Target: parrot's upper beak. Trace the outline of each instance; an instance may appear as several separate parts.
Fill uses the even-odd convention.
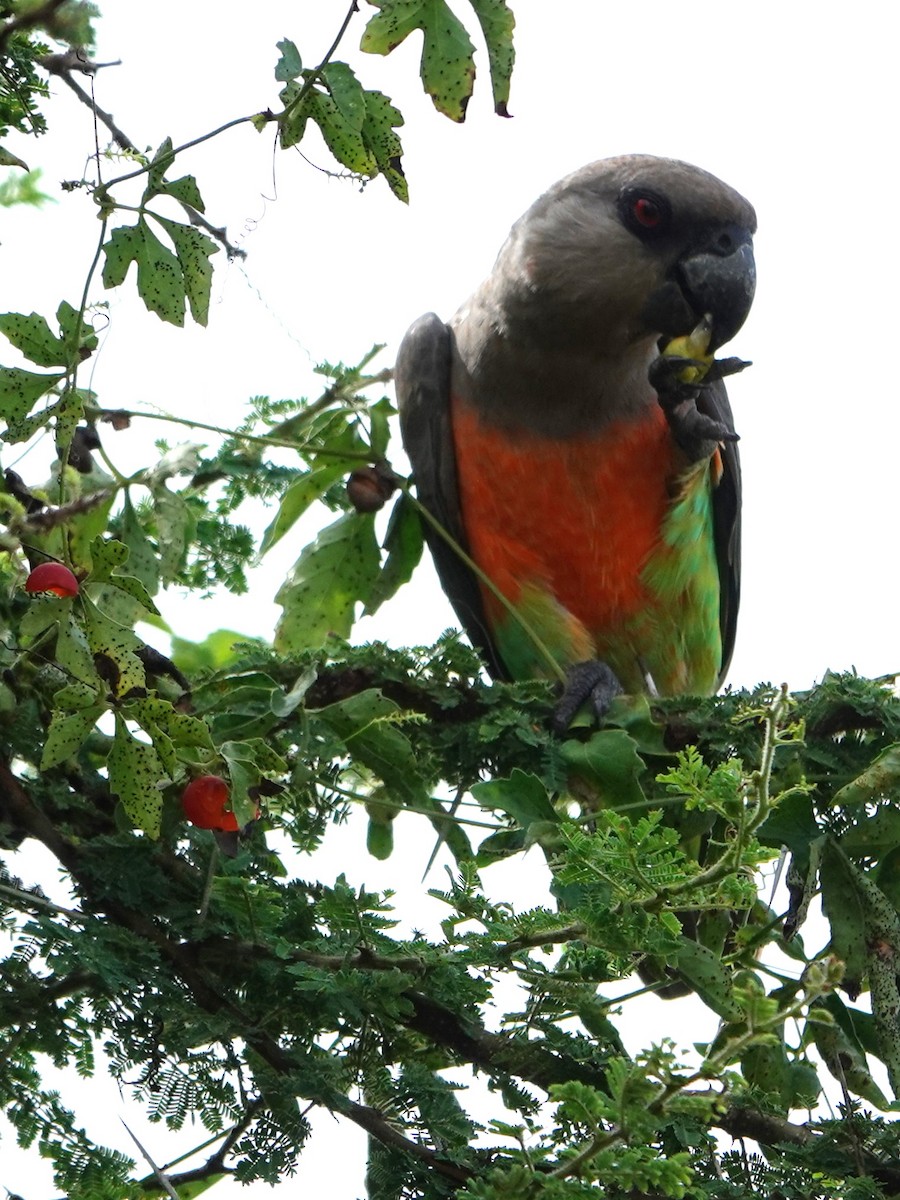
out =
[[[750,310],[755,290],[756,272],[751,236],[747,230],[731,226],[718,229],[706,243],[694,249],[677,265],[676,274],[686,298],[700,317],[707,312],[712,315],[712,332],[710,350],[714,351],[731,339],[742,326]]]
[[[756,274],[751,233],[740,226],[720,226],[704,241],[692,247],[675,265],[667,282],[651,296],[644,310],[644,318],[653,329],[670,337],[688,334],[706,314],[712,319],[711,353],[728,342],[739,330],[749,313],[755,290]]]

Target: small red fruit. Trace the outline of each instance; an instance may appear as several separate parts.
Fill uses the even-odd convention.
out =
[[[186,787],[182,795],[182,807],[187,819],[198,828],[228,831],[235,831],[239,828],[233,812],[227,810],[226,806],[229,796],[228,786],[222,778],[210,774],[193,779]]]
[[[69,568],[60,563],[48,561],[40,564],[31,571],[25,583],[25,590],[31,594],[50,592],[60,597],[69,598],[76,596],[79,591],[79,585],[75,576]]]

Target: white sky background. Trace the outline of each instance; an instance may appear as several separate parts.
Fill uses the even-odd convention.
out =
[[[355,361],[376,341],[388,346],[374,367],[389,366],[406,325],[429,308],[448,317],[488,271],[511,222],[556,178],[593,159],[633,150],[682,158],[709,169],[743,192],[757,207],[759,288],[753,314],[728,351],[755,361],[730,387],[745,471],[743,606],[730,681],[739,687],[768,679],[806,688],[829,667],[878,674],[900,669],[896,605],[895,480],[900,423],[894,331],[898,306],[896,216],[897,16],[882,0],[854,4],[690,2],[516,1],[518,55],[507,122],[493,116],[485,55],[479,52],[476,91],[463,127],[439,117],[417,83],[418,34],[386,60],[356,51],[369,7],[363,2],[337,57],[351,61],[365,85],[386,91],[406,116],[402,135],[412,203],[403,207],[378,179],[365,188],[325,177],[294,152],[272,154],[273,131],[241,126],[183,156],[174,174],[195,173],[211,219],[249,252],[243,268],[218,254],[209,329],[166,327],[137,301],[133,273],[119,293],[91,292],[111,303],[111,320],[89,380],[103,406],[150,406],[225,426],[240,420],[247,396],[312,397],[320,390],[310,366],[320,359]],[[97,101],[139,146],[185,142],[237,116],[277,105],[275,42],[289,36],[310,66],[319,61],[346,13],[345,0],[261,3],[103,0],[97,59],[124,61],[96,76]],[[41,210],[4,210],[0,219],[0,309],[53,314],[61,298],[77,305],[99,228],[86,193],[61,194],[56,181],[81,177],[93,145],[92,116],[55,80],[49,135],[40,141],[8,138],[8,147],[45,172],[44,185],[60,201]],[[223,625],[268,638],[279,611],[271,599],[304,540],[290,535],[267,559],[248,596],[189,603],[171,593],[160,604],[177,633],[196,639]],[[430,643],[454,618],[429,569],[422,568],[411,586],[357,636]],[[305,1156],[293,1187],[312,1195],[324,1182],[337,1200],[362,1194],[360,1138],[341,1125],[338,1149],[331,1138]],[[332,847],[322,866],[374,887],[396,886],[401,863],[413,861],[416,886],[424,856],[414,831],[398,823],[399,852],[384,866],[366,858],[361,839]],[[0,1182],[30,1200],[56,1196],[46,1164],[19,1154],[4,1136]],[[153,421],[104,440],[122,470],[142,466],[152,438],[183,439],[177,429]],[[122,1107],[114,1089],[93,1105],[101,1139],[134,1152],[110,1127]],[[166,1130],[137,1123],[143,1143],[161,1160],[171,1152]],[[674,1008],[655,1009],[656,1037],[675,1033]],[[333,166],[314,135],[301,146],[313,162]],[[46,457],[33,476],[27,458],[15,468],[31,483],[44,477]],[[225,1183],[215,1196],[270,1194]],[[690,1023],[681,1035],[688,1043],[710,1031]],[[106,179],[128,169],[104,163]],[[463,0],[453,6],[472,23]]]

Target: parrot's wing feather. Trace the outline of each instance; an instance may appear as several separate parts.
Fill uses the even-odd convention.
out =
[[[713,495],[714,538],[720,579],[720,624],[722,639],[722,665],[718,681],[721,686],[729,667],[734,645],[740,594],[740,546],[741,476],[739,455],[736,442],[724,442],[720,444],[723,473]],[[724,384],[718,381],[702,389],[696,405],[700,411],[734,430],[734,420]]]
[[[413,467],[418,499],[462,549],[468,550],[460,509],[450,402],[452,331],[435,313],[429,313],[418,319],[407,332],[400,346],[395,367],[395,384],[403,441]],[[425,533],[441,582],[470,640],[483,657],[493,678],[508,678],[491,643],[481,593],[476,577],[447,542],[426,522]]]

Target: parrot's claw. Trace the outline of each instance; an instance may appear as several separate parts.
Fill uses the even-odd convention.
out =
[[[705,451],[701,444],[705,443],[734,442],[739,440],[739,435],[723,423],[699,411],[694,398],[689,397],[673,403],[662,404],[668,422],[677,441],[693,461],[708,456],[712,449]]]
[[[697,407],[697,400],[703,387],[725,374],[732,374],[748,365],[737,359],[727,359],[715,362],[708,366],[699,361],[674,355],[662,355],[651,363],[648,373],[649,381],[654,388],[675,440],[693,463],[709,457],[718,443],[738,441],[738,435],[725,424],[699,411]],[[685,369],[703,367],[706,373],[702,379],[687,381],[683,378]]]
[[[715,381],[741,372],[752,365],[752,362],[735,357],[714,360],[700,386],[704,386]]]
[[[584,704],[589,702],[598,722],[604,719],[614,698],[623,693],[623,688],[615,674],[607,664],[598,660],[589,660],[570,666],[566,672],[566,681],[562,695],[554,708],[553,729],[559,735],[565,734],[575,716]]]

